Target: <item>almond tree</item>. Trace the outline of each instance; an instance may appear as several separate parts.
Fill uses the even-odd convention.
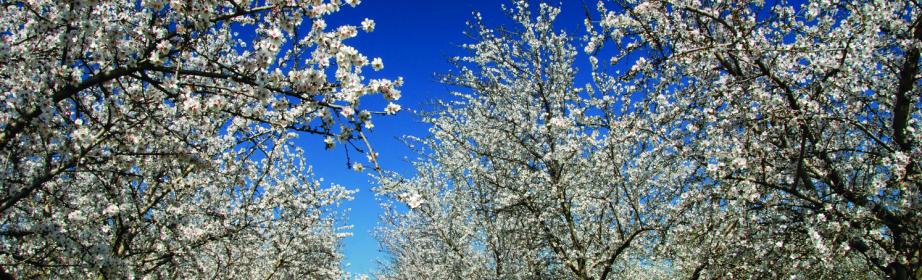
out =
[[[656,106],[681,108],[677,125],[686,127],[679,136],[688,141],[680,156],[695,172],[676,207],[684,216],[683,223],[671,228],[664,254],[675,257],[675,269],[695,278],[784,278],[798,276],[810,278],[851,278],[859,275],[906,279],[922,277],[922,185],[920,181],[920,109],[919,62],[922,43],[922,16],[918,1],[807,1],[798,5],[782,1],[674,1],[619,0],[599,2],[598,12],[586,19],[590,33],[585,51],[625,72],[606,71],[612,83],[635,84],[639,95],[658,98]]]
[[[350,197],[351,191],[338,186],[327,187],[314,177],[300,150],[290,139],[305,135],[319,135],[328,147],[341,143],[366,151],[372,164],[377,154],[363,144],[365,127],[371,127],[371,115],[395,112],[400,107],[391,103],[385,112],[374,112],[359,103],[364,95],[381,94],[388,100],[399,99],[401,80],[364,80],[362,71],[384,67],[380,59],[369,59],[343,41],[374,29],[374,22],[367,19],[360,26],[329,26],[323,18],[359,1],[172,1],[148,0],[140,1],[0,1],[0,165],[0,269],[18,278],[138,278],[142,277],[187,278],[333,278],[341,276],[338,245],[341,234],[329,206]]]
[[[425,155],[417,163],[417,174],[409,178],[389,176],[378,190],[408,205],[408,212],[392,205],[384,219],[385,225],[379,233],[382,244],[391,257],[383,274],[386,278],[407,279],[431,277],[461,279],[604,279],[669,277],[663,263],[648,256],[668,221],[669,204],[678,194],[674,189],[690,172],[671,158],[682,141],[663,137],[658,122],[668,123],[666,115],[653,118],[641,103],[621,102],[628,98],[597,89],[627,86],[619,84],[575,85],[578,72],[574,65],[577,53],[569,34],[554,30],[553,23],[560,10],[545,4],[530,8],[527,1],[518,1],[507,11],[516,22],[514,29],[490,29],[477,14],[469,34],[475,42],[463,46],[470,54],[456,59],[457,71],[445,77],[444,82],[458,89],[453,100],[441,102],[443,108],[424,119],[432,125],[431,138],[413,140]]]

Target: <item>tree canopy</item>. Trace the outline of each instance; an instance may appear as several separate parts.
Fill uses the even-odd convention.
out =
[[[443,81],[457,88],[457,101],[447,101],[427,119],[433,136],[418,140],[426,151],[418,162],[416,176],[391,175],[381,190],[411,206],[408,212],[393,208],[386,217],[380,240],[393,256],[384,275],[404,280],[419,275],[450,275],[454,278],[559,278],[592,279],[644,278],[789,278],[828,279],[881,277],[906,279],[922,277],[920,201],[920,126],[919,48],[922,44],[922,17],[915,1],[810,1],[800,4],[783,1],[602,1],[586,15],[586,35],[578,38],[553,28],[557,8],[520,1],[507,11],[517,24],[512,28],[490,29],[476,16],[467,55],[456,59],[458,67]],[[588,69],[577,69],[577,50],[586,53]]]
[[[400,99],[399,80],[365,80],[362,71],[382,69],[381,58],[370,59],[347,44],[346,40],[374,29],[375,23],[369,19],[355,25],[328,26],[324,18],[360,1],[3,1],[0,16],[0,154],[0,267],[18,278],[82,278],[89,274],[107,278],[290,278],[296,275],[320,280],[341,277],[339,240],[345,233],[337,228],[338,213],[330,212],[330,206],[350,197],[352,191],[339,186],[327,186],[314,177],[301,149],[290,140],[301,135],[318,135],[330,148],[337,143],[365,146],[363,127],[371,126],[370,115],[395,113],[400,107],[393,103],[385,108],[368,108],[360,103],[365,95],[379,94],[389,100]],[[376,155],[369,147],[363,149],[374,164]]]
[[[511,23],[501,27],[477,12],[468,24],[467,39],[438,80],[452,93],[420,116],[430,133],[405,139],[418,153],[411,175],[383,169],[366,134],[374,125],[372,117],[400,112],[402,78],[382,79],[383,59],[361,53],[348,39],[376,30],[375,20],[330,19],[361,0],[251,1],[0,1],[0,278],[35,279],[283,278],[328,279],[345,278],[341,241],[350,234],[337,207],[356,191],[318,178],[297,137],[327,148],[342,147],[367,159],[346,159],[352,170],[377,174],[375,192],[385,198],[377,238],[387,256],[378,279],[729,279],[744,278],[793,279],[922,279],[922,124],[920,53],[922,49],[922,5],[919,1],[851,0],[606,0],[584,4],[584,30],[560,29],[560,7],[538,1],[514,0],[502,7]]]

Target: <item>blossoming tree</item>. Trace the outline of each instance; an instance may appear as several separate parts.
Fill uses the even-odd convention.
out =
[[[666,188],[675,185],[690,172],[675,161],[660,160],[677,154],[672,147],[682,142],[656,136],[657,125],[645,111],[636,110],[593,85],[577,86],[574,61],[578,52],[567,33],[554,30],[553,23],[560,10],[545,4],[530,8],[528,1],[518,1],[507,11],[516,22],[515,28],[495,30],[485,26],[478,14],[469,34],[476,42],[464,46],[470,55],[455,59],[458,71],[445,77],[444,82],[457,88],[453,101],[442,101],[443,109],[426,118],[432,126],[432,137],[413,141],[426,155],[416,163],[418,174],[410,178],[388,177],[379,189],[410,207],[406,213],[393,205],[385,216],[379,239],[392,258],[383,276],[399,279],[415,279],[421,275],[473,279],[591,279],[667,277],[660,263],[649,255],[668,218],[669,203],[679,194]]]
[[[290,140],[301,135],[320,135],[328,147],[341,143],[365,151],[374,166],[375,154],[362,140],[374,114],[394,113],[400,107],[393,103],[380,113],[359,103],[366,94],[381,94],[388,100],[400,99],[399,80],[363,79],[363,70],[383,68],[383,61],[366,57],[343,41],[375,27],[370,19],[357,26],[329,26],[323,18],[359,1],[172,1],[146,0],[142,1],[2,1],[0,11],[0,206],[0,269],[18,278],[80,278],[94,274],[106,279],[156,276],[170,278],[204,278],[303,277],[328,279],[340,276],[338,244],[341,235],[329,206],[350,197],[351,191],[339,186],[327,187],[313,177],[301,150]]]
[[[586,11],[587,32],[581,49],[588,54],[589,86],[576,86],[575,53],[564,33],[552,32],[551,23],[557,11],[542,4],[534,18],[523,0],[517,2],[513,14],[521,29],[492,30],[476,24],[469,56],[458,60],[458,71],[445,80],[464,89],[429,119],[434,137],[419,141],[426,154],[417,164],[418,174],[409,178],[389,177],[380,190],[406,203],[410,211],[392,207],[380,232],[385,249],[393,255],[384,276],[411,278],[415,275],[453,275],[463,278],[703,278],[802,278],[815,279],[868,278],[914,279],[922,276],[922,192],[920,178],[920,49],[922,45],[922,16],[916,1],[703,1],[619,0],[599,2],[595,11]]]
[[[730,276],[779,278],[793,276],[812,278],[848,278],[848,274],[885,276],[892,279],[922,278],[922,188],[920,158],[920,48],[922,44],[922,10],[917,1],[681,1],[627,1],[600,1],[597,16],[590,16],[586,51],[618,69],[631,69],[620,73],[609,71],[611,81],[637,85],[637,91],[678,116],[674,138],[688,141],[681,151],[683,163],[697,171],[684,186],[683,199],[674,205],[684,216],[671,230],[665,248],[675,258],[676,269],[697,278]]]

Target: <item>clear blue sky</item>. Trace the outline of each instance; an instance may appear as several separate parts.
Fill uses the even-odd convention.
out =
[[[360,32],[359,37],[346,41],[370,58],[382,57],[385,66],[382,71],[368,73],[369,78],[389,78],[404,77],[403,98],[398,102],[406,109],[395,117],[375,117],[375,129],[369,136],[373,146],[381,155],[380,162],[382,168],[410,176],[412,172],[408,159],[416,158],[398,139],[404,135],[426,136],[428,127],[417,116],[409,112],[413,110],[431,110],[431,101],[449,96],[449,89],[435,80],[434,73],[444,73],[451,69],[448,62],[449,58],[463,53],[458,45],[471,42],[462,32],[467,30],[465,22],[472,19],[472,12],[476,10],[482,13],[487,24],[493,26],[511,23],[501,9],[501,4],[511,5],[511,1],[489,1],[485,0],[451,1],[433,0],[425,1],[377,0],[365,0],[356,8],[346,8],[327,20],[331,27],[343,24],[358,25],[365,18],[373,19],[378,25],[373,33]],[[374,228],[378,225],[378,218],[383,210],[379,207],[380,199],[370,190],[375,186],[369,176],[349,170],[346,165],[345,153],[341,146],[332,151],[324,151],[322,141],[305,134],[300,141],[317,176],[324,178],[326,183],[336,183],[359,191],[354,200],[345,204],[343,208],[351,208],[346,223],[354,226],[351,237],[344,239],[343,250],[345,255],[346,271],[353,273],[369,273],[376,270],[378,261],[385,257],[373,235]],[[558,27],[580,35],[584,29],[582,21],[584,15],[581,1],[570,0],[556,5],[564,9],[558,20]],[[371,99],[362,105],[383,107],[384,103]],[[594,5],[595,1],[587,1],[587,5]],[[353,157],[365,158],[352,152]]]

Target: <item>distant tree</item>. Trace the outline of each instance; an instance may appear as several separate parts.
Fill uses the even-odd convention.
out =
[[[574,61],[578,52],[567,33],[554,30],[553,23],[560,10],[545,4],[530,8],[527,1],[516,1],[514,7],[506,10],[516,22],[515,28],[495,30],[484,25],[478,13],[468,35],[475,41],[464,46],[470,55],[455,59],[457,71],[444,77],[445,83],[459,89],[452,101],[441,101],[442,109],[424,119],[432,125],[430,138],[411,140],[424,154],[416,163],[417,174],[407,179],[394,175],[384,179],[379,190],[410,207],[407,212],[394,205],[389,206],[378,238],[391,259],[381,276],[397,279],[441,278],[462,279],[631,279],[669,278],[669,272],[650,253],[667,221],[671,202],[679,195],[669,189],[691,174],[675,161],[670,160],[681,141],[659,137],[658,123],[646,113],[591,85],[577,87]]]
[[[654,1],[600,1],[597,16],[590,16],[586,50],[596,59],[630,71],[607,71],[610,83],[635,85],[632,92],[654,102],[658,115],[675,115],[676,138],[686,141],[680,152],[682,163],[695,170],[675,207],[684,214],[667,234],[664,253],[675,258],[674,268],[696,278],[784,278],[797,275],[807,278],[849,278],[849,274],[896,279],[922,278],[922,186],[920,136],[920,49],[922,45],[922,9],[917,1]]]
[[[358,26],[329,27],[323,18],[359,1],[168,1],[146,0],[142,1],[0,1],[0,209],[0,264],[5,272],[22,279],[43,278],[83,279],[88,276],[106,279],[157,278],[289,278],[332,279],[340,276],[339,230],[329,206],[350,197],[351,191],[339,186],[323,187],[291,140],[303,134],[320,135],[328,146],[362,140],[364,127],[371,127],[371,112],[359,103],[363,96],[379,93],[389,100],[399,99],[401,80],[365,80],[362,75],[370,64],[376,71],[384,66],[379,59],[371,60],[343,42],[363,31],[372,32],[375,23],[367,19]],[[374,165],[376,154],[368,147],[365,151]],[[400,107],[393,103],[382,114],[395,112]]]

